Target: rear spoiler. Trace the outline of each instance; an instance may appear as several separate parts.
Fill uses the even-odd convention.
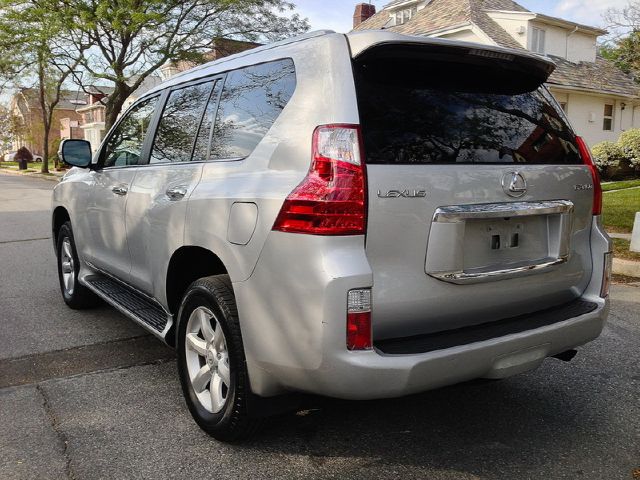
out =
[[[439,62],[448,62],[478,64],[494,63],[505,69],[527,74],[532,76],[539,85],[545,83],[556,68],[553,62],[541,56],[522,50],[510,49],[494,46],[424,37],[410,36],[379,30],[351,33],[346,36],[350,45],[352,58],[357,62],[365,61],[371,58],[398,58],[399,54],[411,56],[415,55],[424,60],[433,60]]]

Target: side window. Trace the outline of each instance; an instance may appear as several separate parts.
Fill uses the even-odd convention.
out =
[[[150,163],[185,162],[190,161],[199,126],[213,86],[213,81],[178,89],[171,92],[168,98],[161,117],[153,144],[150,160]]]
[[[540,28],[532,27],[532,45],[531,50],[536,53],[543,54],[543,56],[546,52],[545,48],[546,38],[545,40],[546,35],[546,31]]]
[[[614,104],[605,104],[604,108],[604,112],[603,131],[613,131],[614,109]]]
[[[229,73],[222,92],[215,122],[210,151],[210,159],[235,159],[247,157],[261,141],[292,97],[296,85],[295,68],[291,58],[254,66],[238,70]]]
[[[138,164],[142,149],[146,132],[153,115],[155,107],[159,97],[154,97],[142,102],[133,108],[127,113],[125,118],[120,122],[108,140],[102,155],[104,160],[103,165],[105,167],[134,165]]]

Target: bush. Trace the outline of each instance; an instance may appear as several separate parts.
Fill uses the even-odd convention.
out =
[[[612,168],[616,168],[620,166],[620,162],[625,158],[625,153],[621,145],[610,141],[606,141],[595,145],[591,149],[594,161],[601,175],[607,177],[608,169]]]
[[[624,132],[620,137],[618,143],[622,149],[624,156],[630,163],[632,167],[640,167],[640,129],[631,129]]]
[[[14,161],[18,162],[22,161],[31,162],[33,161],[33,156],[31,152],[25,147],[23,146],[18,149],[15,155],[14,160]]]

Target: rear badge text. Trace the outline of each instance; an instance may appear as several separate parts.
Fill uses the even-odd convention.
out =
[[[424,198],[427,196],[427,192],[424,190],[406,190],[391,190],[385,193],[384,193],[379,190],[377,192],[377,196],[380,198]]]

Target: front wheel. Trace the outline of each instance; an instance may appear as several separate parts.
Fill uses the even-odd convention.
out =
[[[184,296],[179,312],[177,337],[178,367],[181,384],[188,408],[196,422],[205,432],[221,441],[237,441],[248,437],[256,431],[260,423],[257,419],[250,418],[248,414],[248,402],[251,395],[237,310],[230,280],[227,274],[199,279],[191,285]]]
[[[65,302],[71,309],[84,309],[96,306],[100,301],[98,297],[85,287],[78,282],[78,275],[80,268],[80,263],[70,222],[67,221],[63,224],[58,233],[57,240],[57,257],[59,281],[62,295]]]

